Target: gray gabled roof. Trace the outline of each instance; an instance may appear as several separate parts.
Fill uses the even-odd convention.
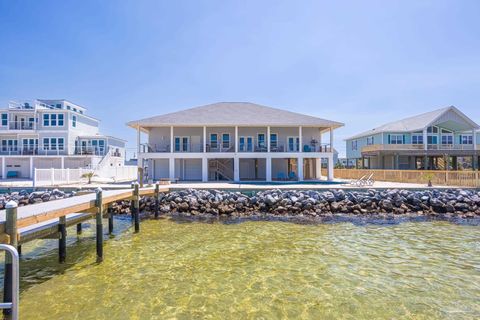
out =
[[[170,125],[182,126],[279,126],[307,126],[330,127],[337,128],[345,125],[339,122],[327,120],[311,116],[252,103],[246,102],[220,102],[162,115],[129,122],[126,124],[132,128],[145,127],[172,126]]]
[[[390,132],[410,132],[421,131],[429,126],[433,123],[443,115],[450,111],[452,111],[459,115],[462,118],[474,129],[480,128],[476,123],[469,118],[454,106],[450,106],[448,107],[439,109],[425,113],[410,117],[400,120],[388,123],[378,127],[361,133],[348,138],[346,140],[356,139],[362,137],[374,135],[379,133]]]

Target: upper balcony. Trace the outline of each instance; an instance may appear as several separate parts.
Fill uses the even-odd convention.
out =
[[[393,151],[416,151],[425,150],[424,145],[422,144],[376,144],[372,145],[369,145],[362,147],[361,151],[364,152]],[[427,144],[427,150],[443,150],[447,151],[452,150],[464,151],[465,150],[473,150],[475,149],[473,144]],[[478,145],[476,149],[480,149],[480,145]]]
[[[327,153],[332,152],[331,143],[322,142],[322,132],[321,128],[302,127],[159,127],[153,128],[149,131],[149,142],[141,145],[141,153],[222,153],[264,153],[268,152],[277,153]]]

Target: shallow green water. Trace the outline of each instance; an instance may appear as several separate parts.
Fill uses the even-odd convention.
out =
[[[166,220],[152,220],[142,222],[140,234],[134,234],[129,230],[119,234],[105,244],[105,261],[98,265],[94,263],[95,257],[94,242],[87,232],[82,241],[69,246],[69,264],[60,267],[56,263],[56,252],[39,252],[39,241],[26,248],[26,260],[35,255],[36,259],[23,262],[24,279],[20,310],[23,319],[340,319],[480,319],[480,227],[461,226],[443,222],[404,223],[391,226],[356,226],[349,223],[310,225],[276,222],[248,222],[237,224],[178,223]],[[125,221],[120,224],[125,228],[130,223]]]

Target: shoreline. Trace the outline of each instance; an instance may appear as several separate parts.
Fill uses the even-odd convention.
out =
[[[275,189],[257,192],[250,195],[246,195],[239,192],[188,189],[159,194],[158,210],[160,215],[190,217],[217,218],[238,218],[261,217],[265,216],[282,218],[326,218],[343,215],[364,217],[371,216],[387,217],[391,216],[416,217],[441,217],[446,219],[459,218],[465,219],[480,218],[480,192],[466,189],[429,190],[413,191],[401,189],[353,191],[338,189],[334,189],[326,191],[310,190],[285,190]],[[140,202],[140,211],[154,213],[157,205],[152,197],[143,197]],[[129,201],[120,201],[112,206],[113,213],[120,214],[129,214]]]

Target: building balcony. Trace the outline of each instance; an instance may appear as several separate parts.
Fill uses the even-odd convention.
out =
[[[361,151],[365,153],[369,152],[388,151],[418,151],[425,150],[423,144],[377,144],[373,145],[370,145],[362,147]],[[427,150],[441,150],[450,151],[448,150],[457,151],[473,150],[475,149],[473,144],[427,144]],[[480,150],[480,145],[476,147]]]
[[[11,130],[34,130],[36,129],[36,125],[35,122],[27,121],[9,121],[8,125],[8,129]]]

